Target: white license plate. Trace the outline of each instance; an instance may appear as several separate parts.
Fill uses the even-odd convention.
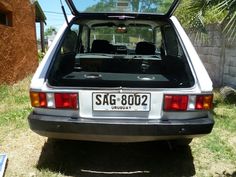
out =
[[[150,111],[150,102],[151,98],[150,93],[93,93],[93,110],[96,111]]]

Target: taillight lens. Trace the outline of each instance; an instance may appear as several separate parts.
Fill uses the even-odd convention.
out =
[[[78,102],[77,104],[78,96],[78,95],[74,93],[55,93],[55,104],[56,108],[62,108],[77,109],[78,107]]]
[[[164,110],[167,111],[184,111],[203,110],[208,110],[212,109],[213,96],[212,94],[210,95],[165,95],[164,98]]]
[[[207,110],[212,109],[212,107],[213,95],[198,95],[196,98],[196,100],[195,109],[200,110]]]
[[[78,109],[78,94],[76,93],[53,93],[35,92],[30,92],[30,96],[31,102],[32,107],[51,108],[72,109]]]
[[[187,110],[188,102],[188,96],[184,95],[165,95],[164,100],[164,110],[167,111],[183,111]]]
[[[31,104],[33,107],[47,107],[47,102],[46,93],[36,92],[30,92]]]

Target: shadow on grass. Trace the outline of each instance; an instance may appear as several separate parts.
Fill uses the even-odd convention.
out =
[[[224,171],[223,174],[216,174],[220,176],[218,177],[236,177],[236,171],[231,174]]]
[[[41,170],[45,169],[53,172],[60,173],[71,176],[90,177],[105,177],[109,176],[116,177],[123,177],[127,176],[132,177],[155,177],[166,176],[164,177],[193,176],[195,173],[195,169],[193,163],[193,159],[190,147],[189,146],[171,149],[166,142],[129,143],[102,143],[92,142],[70,141],[58,141],[48,140],[44,145],[37,166],[37,168]]]

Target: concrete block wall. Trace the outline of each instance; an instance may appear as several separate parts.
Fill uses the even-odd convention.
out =
[[[226,44],[225,53],[225,63],[224,68],[223,83],[224,85],[228,85],[233,87],[236,88],[236,41],[235,41],[231,44],[230,45]]]
[[[0,10],[6,10],[12,12],[12,26],[8,26],[0,24],[0,84],[10,84],[22,79],[30,73],[34,72],[38,64],[37,53],[36,39],[35,20],[35,11],[34,7],[30,2],[30,0],[0,0]]]
[[[189,33],[190,38],[196,49],[209,74],[213,82],[215,88],[216,87],[220,87],[226,85],[236,88],[236,41],[233,43],[228,44],[227,39],[225,39],[223,32],[222,34],[221,26],[217,24],[212,24],[214,25],[210,25],[207,27],[208,33],[208,35],[203,37],[199,36],[199,34],[195,33]]]

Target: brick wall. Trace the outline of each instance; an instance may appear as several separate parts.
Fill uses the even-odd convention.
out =
[[[35,22],[35,12],[34,7],[29,0],[0,0],[0,9],[6,10],[12,12],[12,26],[6,26],[0,24],[0,84],[5,83],[7,84],[15,82],[22,79],[30,73],[32,73],[36,68],[38,64],[37,55],[36,37]]]
[[[217,24],[212,24],[214,25],[209,25],[207,28],[208,32],[208,36],[199,36],[199,34],[193,33],[189,33],[190,38],[192,41],[196,49],[206,68],[213,82],[215,88],[216,87],[220,87],[226,85],[234,87],[236,87],[236,41],[233,43],[229,43],[227,39],[225,39],[224,35],[222,32],[221,26]]]

